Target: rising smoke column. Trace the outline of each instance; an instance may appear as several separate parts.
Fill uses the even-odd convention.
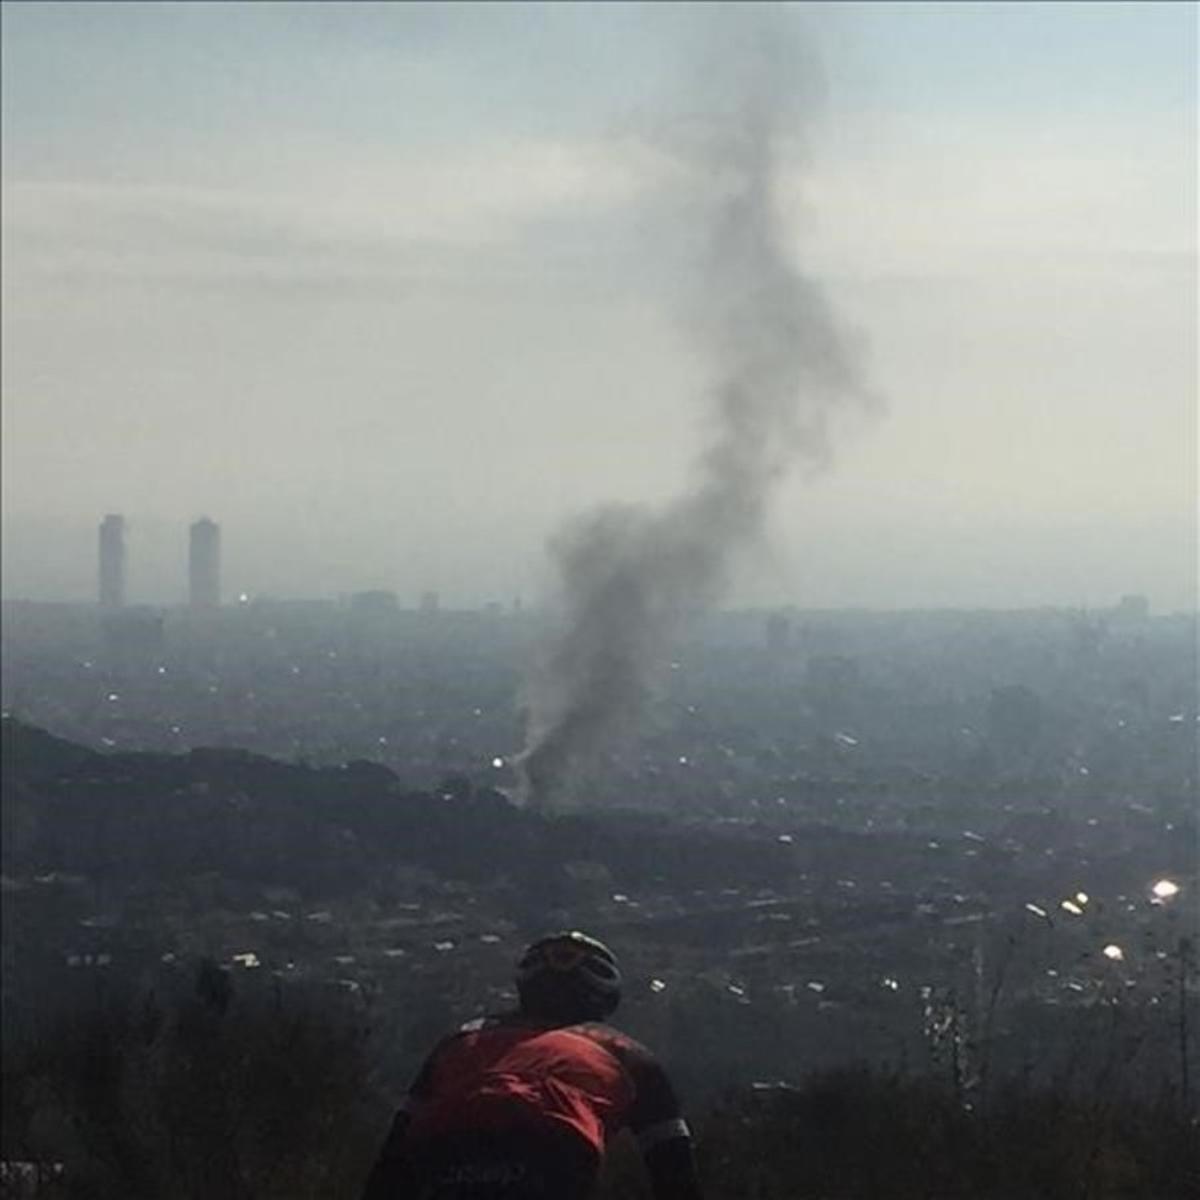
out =
[[[828,456],[828,422],[838,408],[869,399],[854,359],[819,286],[792,263],[775,205],[781,137],[797,131],[785,118],[796,113],[797,60],[785,52],[777,29],[760,29],[751,51],[728,51],[705,76],[705,96],[725,108],[702,118],[681,166],[692,190],[687,211],[701,214],[699,285],[688,314],[699,352],[710,360],[711,381],[706,398],[714,417],[712,438],[694,466],[692,488],[662,508],[611,505],[572,521],[551,541],[550,552],[560,580],[563,624],[529,685],[526,747],[519,760],[525,800],[541,806],[555,802],[572,775],[621,730],[635,724],[672,639],[690,615],[721,600],[737,553],[761,537],[771,494],[789,469],[821,466]]]

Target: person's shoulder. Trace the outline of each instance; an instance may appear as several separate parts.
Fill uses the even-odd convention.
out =
[[[572,1027],[573,1030],[597,1042],[613,1053],[625,1063],[654,1068],[658,1066],[658,1059],[651,1050],[640,1041],[616,1027],[603,1022],[586,1022]]]
[[[452,1074],[457,1071],[464,1055],[470,1056],[473,1051],[472,1041],[490,1030],[502,1028],[511,1023],[514,1014],[497,1013],[481,1015],[464,1022],[457,1028],[443,1035],[433,1046],[425,1058],[409,1091],[408,1107],[427,1099],[436,1092],[448,1072]]]
[[[687,1127],[681,1116],[678,1098],[668,1073],[657,1057],[647,1046],[623,1031],[603,1023],[589,1023],[575,1028],[605,1047],[623,1066],[634,1086],[635,1096],[626,1118],[644,1151],[660,1141],[689,1136]]]

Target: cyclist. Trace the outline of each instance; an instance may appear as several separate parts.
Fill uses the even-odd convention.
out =
[[[700,1200],[690,1136],[668,1077],[654,1056],[642,1045],[604,1023],[620,1002],[621,976],[615,955],[601,942],[575,930],[544,937],[526,948],[515,969],[519,1006],[516,1012],[476,1019],[440,1042],[426,1061],[398,1113],[364,1190],[363,1200],[580,1200],[590,1193],[611,1136],[628,1127],[639,1142],[657,1200]]]

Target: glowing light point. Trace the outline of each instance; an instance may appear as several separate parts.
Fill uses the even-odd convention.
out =
[[[1103,947],[1102,954],[1108,959],[1115,962],[1120,962],[1124,961],[1124,953],[1121,947],[1115,944],[1109,944]]]
[[[1172,898],[1177,895],[1180,889],[1178,885],[1173,880],[1163,878],[1153,884],[1151,891],[1154,897],[1160,901],[1164,901]]]
[[[504,758],[497,756],[491,760],[492,767],[497,770],[503,768],[504,764]]]
[[[1083,909],[1071,899],[1061,901],[1060,908],[1069,913],[1076,916],[1083,916]]]
[[[1090,898],[1087,893],[1080,891],[1075,894],[1075,902],[1081,906],[1086,906],[1089,902]]]

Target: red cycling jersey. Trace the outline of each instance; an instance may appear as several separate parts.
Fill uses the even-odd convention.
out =
[[[667,1075],[645,1046],[601,1023],[554,1024],[517,1013],[475,1020],[438,1044],[424,1064],[400,1110],[364,1190],[364,1200],[390,1200],[438,1180],[455,1185],[432,1196],[485,1196],[484,1184],[499,1178],[541,1178],[543,1184],[511,1195],[561,1198],[586,1195],[612,1135],[628,1126],[643,1151],[657,1200],[699,1200],[688,1131]]]
[[[611,1132],[621,1127],[636,1096],[636,1088],[625,1066],[597,1040],[573,1028],[532,1029],[523,1025],[498,1023],[467,1030],[445,1041],[430,1060],[424,1088],[417,1088],[408,1136],[418,1140],[464,1129],[483,1129],[567,1127],[601,1155]]]
[[[668,1077],[652,1054],[638,1042],[607,1025],[590,1022],[564,1026],[530,1020],[518,1014],[478,1019],[442,1041],[428,1058],[404,1103],[409,1114],[408,1137],[418,1141],[461,1129],[556,1128],[572,1132],[601,1157],[611,1135],[627,1124],[645,1151],[663,1141],[689,1137]]]

